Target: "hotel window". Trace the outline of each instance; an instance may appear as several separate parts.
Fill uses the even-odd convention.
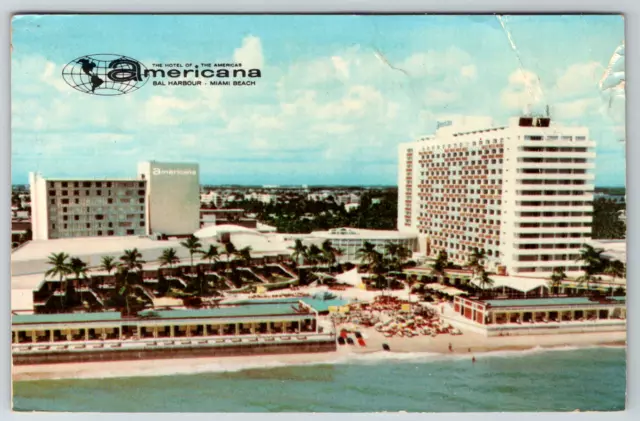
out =
[[[86,228],[91,228],[91,224],[89,223],[87,223],[86,226]]]
[[[63,228],[66,229],[67,229],[68,225],[69,224],[63,224]]]
[[[102,232],[100,229],[98,232],[97,230],[97,235],[100,236],[102,236]]]
[[[91,187],[91,182],[83,182],[82,185],[84,187]]]
[[[68,183],[67,182],[63,182],[62,181],[61,186],[66,188],[68,185]]]
[[[68,191],[66,190],[62,190],[61,192],[62,196],[66,196],[68,195]]]
[[[50,203],[51,201],[51,205],[55,205],[55,199],[51,199]]]
[[[114,235],[114,231],[112,230],[108,230],[107,233],[107,235],[112,236]]]

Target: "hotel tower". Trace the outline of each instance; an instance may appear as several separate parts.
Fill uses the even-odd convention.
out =
[[[399,146],[398,230],[419,234],[419,250],[431,257],[437,256],[439,250],[445,250],[450,260],[460,264],[466,263],[473,248],[484,250],[491,269],[505,269],[509,275],[549,276],[556,266],[569,273],[581,271],[577,260],[582,244],[590,240],[593,209],[595,142],[590,139],[585,127],[562,127],[551,122],[549,118],[522,117],[511,120],[509,125],[496,127],[488,123],[481,128],[450,122],[439,123],[435,134]]]

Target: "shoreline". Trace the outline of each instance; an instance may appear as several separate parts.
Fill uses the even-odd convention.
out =
[[[383,364],[384,360],[422,358],[434,360],[471,358],[489,354],[511,353],[516,356],[531,352],[567,351],[597,347],[626,348],[626,332],[590,333],[493,338],[487,338],[477,334],[467,332],[460,336],[440,335],[436,338],[426,337],[404,338],[385,338],[373,329],[365,329],[362,334],[367,343],[367,347],[341,346],[334,352],[299,354],[259,355],[249,358],[242,356],[181,358],[169,360],[157,359],[78,363],[42,364],[12,366],[12,381],[25,381],[75,379],[117,378],[213,373],[292,366],[323,364],[336,364],[361,361],[377,361]],[[386,352],[382,350],[382,343],[390,344],[391,352]],[[449,352],[449,343],[453,349]]]

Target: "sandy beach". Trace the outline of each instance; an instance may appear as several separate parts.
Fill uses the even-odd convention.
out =
[[[600,346],[626,346],[626,332],[591,333],[502,337],[486,337],[477,333],[468,331],[461,335],[439,335],[435,337],[425,336],[409,338],[394,337],[388,338],[371,328],[363,328],[361,331],[366,342],[366,347],[341,345],[336,352],[305,354],[291,354],[244,357],[225,357],[146,360],[60,364],[13,366],[13,381],[75,378],[90,378],[169,375],[245,370],[292,365],[302,365],[345,362],[355,360],[378,360],[382,363],[387,358],[423,357],[482,358],[482,352],[511,351],[515,352],[540,348],[556,348]],[[388,344],[392,352],[382,351],[382,343]],[[448,350],[451,343],[453,351]]]

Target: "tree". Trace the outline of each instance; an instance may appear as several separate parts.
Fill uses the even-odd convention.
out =
[[[230,258],[232,255],[236,255],[237,251],[237,250],[233,244],[234,243],[229,242],[225,244],[225,250],[223,254],[226,256],[227,264],[228,268],[230,265]]]
[[[106,271],[109,276],[113,270],[117,269],[118,263],[116,262],[114,257],[110,256],[104,256],[101,258],[101,262],[99,268],[100,269]]]
[[[431,266],[431,270],[432,274],[438,277],[440,283],[444,283],[445,271],[449,263],[447,254],[445,250],[440,250],[437,257],[435,261]]]
[[[210,265],[212,265],[214,261],[219,261],[220,254],[216,246],[212,245],[210,245],[208,249],[202,253],[202,254],[201,258],[209,261]]]
[[[123,255],[120,258],[121,264],[119,268],[123,279],[123,284],[118,293],[125,298],[125,303],[128,316],[130,312],[129,300],[130,296],[133,289],[129,281],[129,277],[130,273],[141,272],[145,261],[141,260],[142,255],[136,248],[125,250]]]
[[[70,259],[69,267],[70,271],[74,274],[74,278],[77,282],[83,279],[87,279],[87,264],[78,257],[74,257]],[[80,302],[84,303],[83,301],[82,286],[80,286]]]
[[[479,287],[483,290],[487,290],[485,289],[489,288],[494,285],[494,281],[490,278],[489,277],[487,272],[483,269],[481,269],[477,274],[477,280]]]
[[[59,277],[59,291],[64,294],[64,298],[66,295],[67,288],[65,280],[66,278],[71,272],[70,263],[66,260],[69,259],[69,255],[63,252],[58,253],[52,253],[49,257],[47,263],[52,267],[45,272],[45,277]]]
[[[300,239],[296,239],[294,245],[292,249],[293,249],[292,257],[296,264],[297,265],[301,264],[300,263],[300,257],[304,258],[302,264],[304,264],[304,259],[306,255],[307,251],[307,246],[304,245]]]
[[[164,249],[159,259],[160,266],[169,266],[169,268],[173,268],[173,265],[178,264],[180,261],[179,257],[178,257],[176,249],[172,248]]]
[[[594,200],[593,205],[592,239],[622,239],[626,237],[626,226],[625,221],[621,220],[619,212],[626,209],[625,203],[617,203],[613,200],[609,200],[604,198]]]
[[[306,260],[307,260],[309,264],[314,265],[322,262],[323,260],[323,253],[321,249],[316,245],[315,244],[311,244],[308,248],[306,254]]]
[[[598,273],[602,273],[610,261],[601,254],[605,251],[600,248],[595,248],[588,244],[583,244],[580,252],[580,256],[575,262],[582,262],[584,266],[583,267],[584,274],[577,279],[580,285],[586,284],[587,289],[590,293],[590,284],[594,279],[594,275]]]
[[[626,268],[623,262],[616,260],[612,260],[608,262],[608,263],[605,269],[604,268],[604,273],[612,277],[614,281],[618,278],[622,278],[626,276]]]
[[[585,270],[584,274],[577,278],[578,285],[582,287],[582,286],[586,284],[586,288],[588,293],[590,293],[590,287],[591,283],[594,279],[594,275]]]
[[[340,251],[332,246],[331,240],[328,239],[323,242],[321,247],[323,255],[323,259],[331,266],[336,263],[336,256],[340,255]]]
[[[564,279],[566,279],[566,275],[561,267],[556,267],[551,275],[548,283],[550,291],[555,291],[557,297],[558,294],[558,289]]]
[[[361,260],[361,264],[365,265],[370,266],[379,258],[380,253],[376,252],[375,245],[365,240],[362,247],[356,251],[356,257]]]
[[[246,246],[236,252],[236,255],[239,259],[244,265],[249,266],[251,265],[251,253],[252,249],[250,246]]]
[[[599,248],[595,248],[588,244],[583,244],[580,253],[580,257],[575,261],[579,263],[582,262],[584,265],[584,270],[592,275],[602,272],[606,266],[608,259],[602,256],[604,249]]]
[[[197,237],[191,235],[187,240],[180,242],[180,245],[188,249],[190,256],[190,266],[193,267],[193,258],[194,254],[202,252],[202,245]]]
[[[477,248],[474,248],[469,256],[469,260],[466,266],[471,269],[474,274],[478,272],[484,268],[484,261],[485,255],[484,251]]]

